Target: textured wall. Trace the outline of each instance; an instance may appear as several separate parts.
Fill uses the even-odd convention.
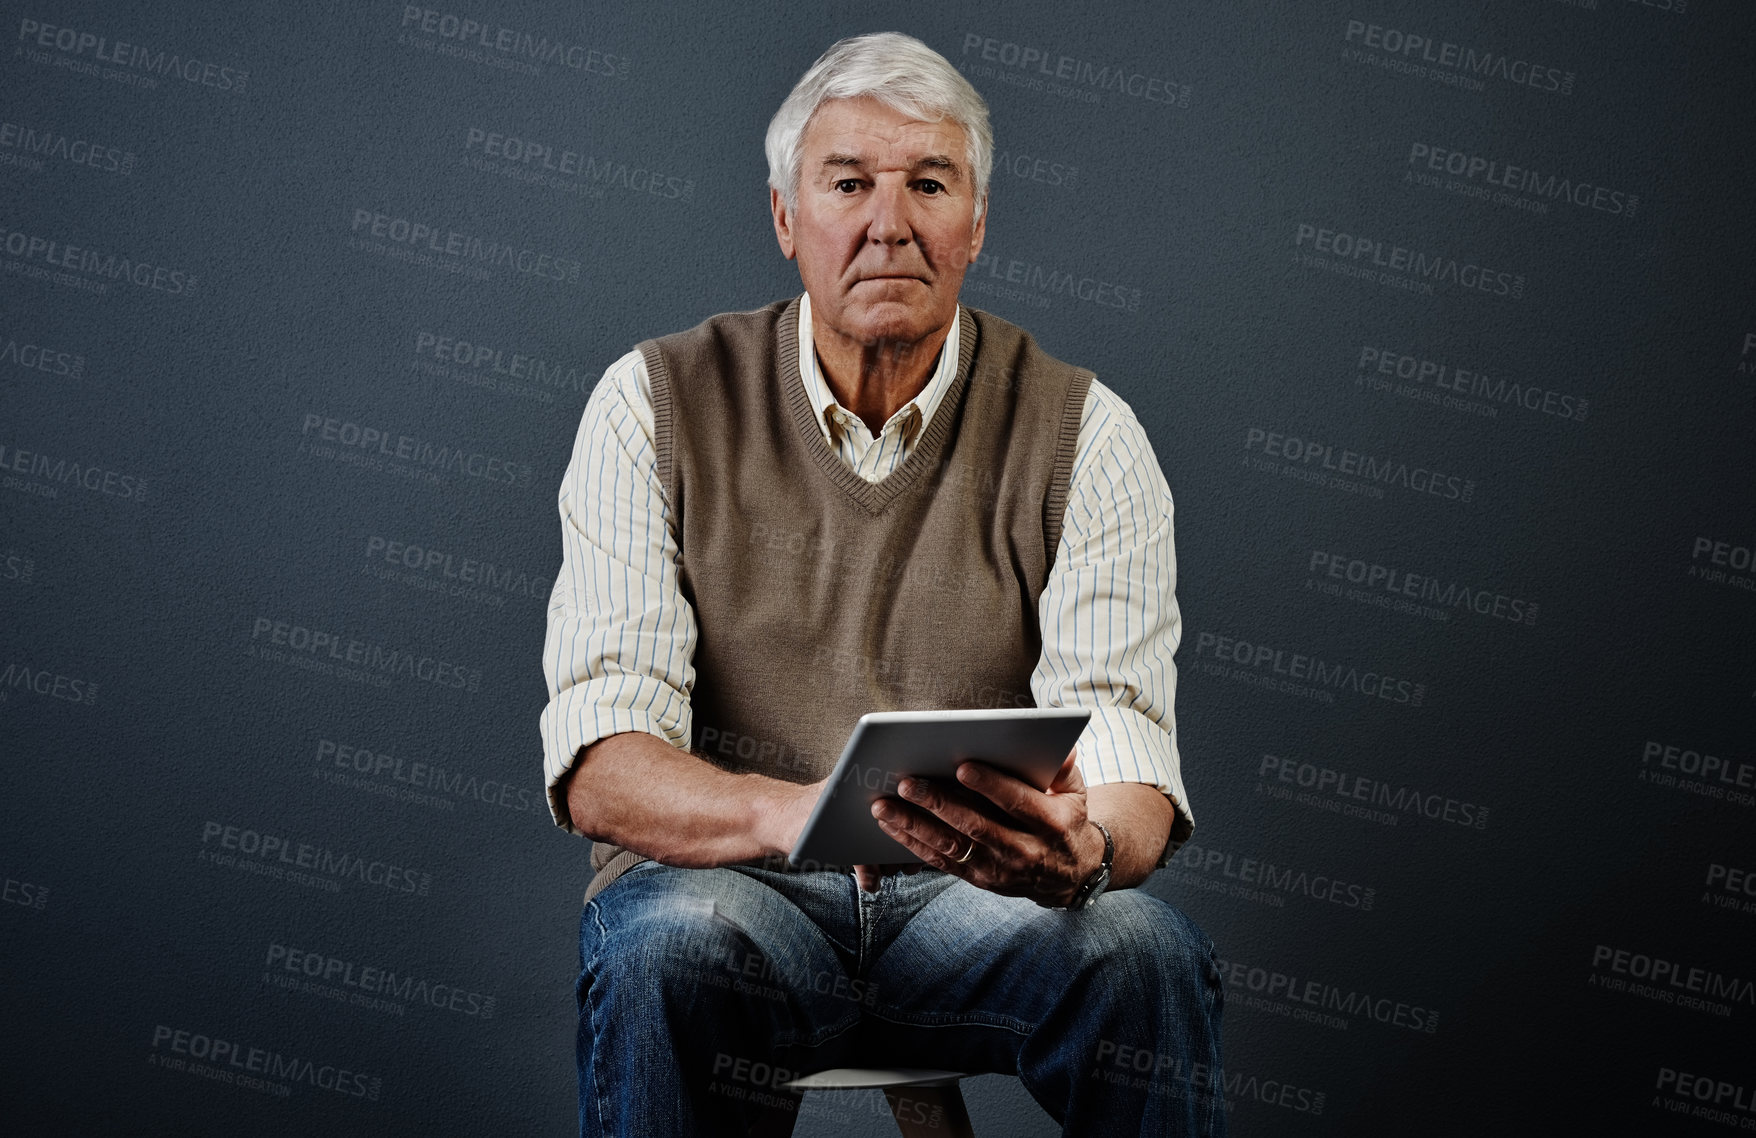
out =
[[[0,688],[3,1049],[8,1114],[90,1132],[568,1133],[573,1123],[571,986],[588,845],[551,827],[539,792],[542,610],[559,558],[554,497],[587,392],[634,341],[798,290],[768,224],[761,132],[788,87],[840,35],[897,27],[937,47],[990,99],[999,146],[987,251],[963,298],[1020,323],[1132,401],[1176,492],[1184,632],[1178,714],[1197,839],[1147,887],[1195,915],[1228,959],[1227,1088],[1237,1134],[1471,1133],[1528,1119],[1658,1133],[1755,1128],[1756,888],[1753,396],[1751,7],[1728,0],[1109,4],[1101,16],[1055,4],[801,4],[733,14],[725,6],[7,3],[0,89]],[[982,1134],[1056,1133],[1013,1078],[967,1085]],[[877,1098],[814,1099],[799,1133],[886,1132]],[[280,1065],[262,1086],[237,1074],[253,1050]]]

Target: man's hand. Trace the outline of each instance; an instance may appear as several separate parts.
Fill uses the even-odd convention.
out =
[[[983,763],[968,760],[958,766],[956,784],[909,778],[898,784],[902,799],[884,795],[871,808],[886,833],[934,867],[1001,895],[1028,897],[1044,906],[1064,906],[1102,862],[1104,841],[1099,830],[1088,822],[1086,784],[1071,752],[1046,792]],[[875,890],[879,867],[860,867],[860,872],[871,870]]]
[[[819,798],[830,787],[828,778],[809,784],[784,784],[775,788],[774,793],[764,796],[760,806],[758,828],[765,848],[772,852],[790,854],[796,848],[804,827]],[[860,889],[869,892],[877,892],[881,877],[893,872],[914,873],[923,867],[918,863],[894,863],[881,865],[859,865],[855,867],[855,875]]]

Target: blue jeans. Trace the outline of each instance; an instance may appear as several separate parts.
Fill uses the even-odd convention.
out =
[[[790,874],[744,865],[685,870],[648,861],[637,865],[587,903],[582,914],[577,1049],[581,1136],[745,1135],[754,1124],[797,1109],[802,1097],[780,1086],[795,1077],[836,1066],[903,1066],[1014,1074],[1068,1135],[1223,1135],[1220,1044],[1222,985],[1211,941],[1178,909],[1136,888],[1107,893],[1083,912],[1049,910],[1026,899],[1000,896],[933,869],[885,876],[877,893],[863,893],[850,872],[822,871]]]

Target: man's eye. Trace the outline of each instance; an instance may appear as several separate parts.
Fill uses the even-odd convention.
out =
[[[937,181],[928,179],[918,183],[918,188],[930,196],[936,195],[945,192],[945,187]]]
[[[860,184],[859,180],[855,179],[843,179],[834,183],[834,187],[838,192],[845,193],[850,193],[854,192],[859,188]]]

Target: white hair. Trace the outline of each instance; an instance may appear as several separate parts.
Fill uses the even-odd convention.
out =
[[[887,32],[847,38],[832,45],[801,78],[770,122],[765,141],[770,186],[779,191],[790,209],[796,209],[801,168],[800,140],[809,122],[821,105],[829,100],[872,97],[891,108],[925,121],[951,120],[963,128],[967,138],[966,161],[974,187],[974,211],[979,215],[986,202],[993,157],[993,141],[986,104],[978,92],[944,57],[919,40],[901,33]]]

